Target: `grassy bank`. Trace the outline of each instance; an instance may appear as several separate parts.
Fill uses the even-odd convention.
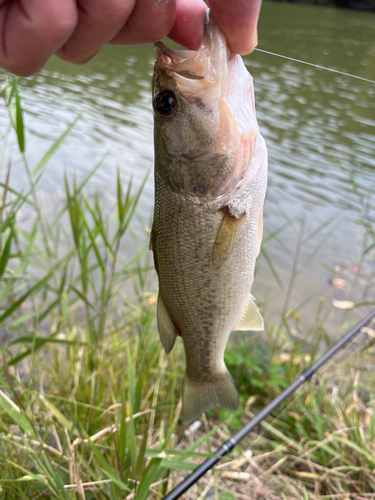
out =
[[[137,250],[135,258],[126,258],[129,230],[142,191],[122,186],[117,178],[117,201],[112,207],[104,206],[98,195],[88,195],[87,184],[99,163],[82,183],[65,179],[65,198],[54,214],[46,215],[37,192],[38,182],[51,157],[73,127],[74,122],[31,171],[27,161],[21,103],[16,80],[3,91],[30,184],[22,194],[9,187],[10,166],[3,165],[3,180],[0,186],[0,323],[1,353],[0,386],[0,498],[117,499],[161,498],[189,471],[285,388],[330,342],[325,327],[325,301],[318,302],[316,320],[311,326],[308,347],[303,337],[298,340],[300,310],[286,308],[277,326],[267,325],[266,333],[233,338],[225,358],[242,396],[240,409],[235,413],[215,409],[208,411],[195,431],[180,420],[184,356],[180,341],[167,358],[161,347],[155,323],[155,295],[148,290],[147,273],[150,268],[147,244]],[[372,327],[362,333],[361,344],[353,344],[319,375],[319,384],[305,384],[293,399],[289,400],[189,492],[186,498],[215,498],[320,499],[375,499],[375,386],[373,342],[375,331]],[[353,175],[353,189],[358,191],[360,209],[357,220],[364,232],[359,261],[372,253],[375,236],[367,195]],[[296,283],[292,274],[287,295]]]

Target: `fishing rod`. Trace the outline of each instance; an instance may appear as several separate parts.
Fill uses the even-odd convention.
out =
[[[174,500],[180,497],[184,493],[220,460],[220,458],[226,455],[248,434],[258,425],[274,410],[302,385],[305,381],[310,379],[319,368],[323,365],[335,354],[365,326],[375,317],[375,309],[358,323],[343,337],[311,366],[307,369],[278,396],[262,410],[249,422],[232,437],[214,452],[215,457],[209,458],[195,469],[187,478],[180,483],[169,493],[161,500]]]

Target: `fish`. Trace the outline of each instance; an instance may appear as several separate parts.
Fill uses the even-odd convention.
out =
[[[157,305],[157,323],[161,342],[167,354],[171,351],[178,336],[182,338],[186,360],[186,365],[182,393],[182,416],[187,423],[195,420],[214,403],[233,411],[239,408],[239,396],[233,380],[224,362],[224,354],[230,333],[236,330],[264,330],[264,321],[251,293],[256,258],[259,254],[263,231],[263,207],[267,183],[267,148],[259,130],[255,112],[253,81],[240,56],[231,52],[224,34],[207,9],[203,40],[197,51],[172,49],[159,41],[155,43],[156,58],[152,82],[154,119],[155,168],[154,173],[155,194],[154,217],[150,239],[150,244],[159,281],[159,291]]]

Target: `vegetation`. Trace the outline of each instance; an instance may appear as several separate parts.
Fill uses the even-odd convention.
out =
[[[31,172],[25,154],[25,139],[21,103],[16,79],[2,90],[29,179],[28,192],[18,192],[9,185],[10,165],[0,185],[0,329],[2,339],[0,381],[0,499],[131,499],[160,498],[233,432],[269,402],[317,356],[320,342],[329,343],[324,326],[325,302],[318,303],[316,322],[311,328],[310,337],[315,348],[307,352],[303,342],[297,342],[293,333],[299,329],[299,311],[285,307],[279,326],[268,328],[266,343],[263,335],[245,336],[239,349],[234,340],[225,358],[241,392],[241,408],[234,414],[225,410],[211,410],[202,418],[203,430],[189,427],[180,420],[182,379],[184,370],[182,348],[179,341],[167,359],[160,345],[155,322],[155,296],[149,292],[147,281],[147,247],[141,247],[133,259],[123,260],[129,228],[141,191],[134,192],[131,185],[124,191],[118,175],[116,205],[109,210],[102,205],[98,197],[84,194],[88,178],[80,184],[65,182],[65,203],[54,216],[46,216],[41,209],[35,188],[49,160],[74,125],[61,136]],[[212,488],[216,498],[320,499],[375,499],[375,376],[369,365],[373,359],[374,327],[370,325],[364,334],[367,340],[319,375],[319,384],[306,383],[293,399],[283,405],[194,488],[186,498],[204,498]],[[363,228],[362,256],[371,255],[375,244],[375,232],[370,216],[369,196],[353,175],[352,182],[359,198],[358,222]],[[31,222],[27,231],[19,221],[20,209],[28,213]],[[267,243],[282,233],[281,229],[265,239],[264,262],[268,261]],[[130,296],[126,285],[131,278],[134,291]],[[295,281],[293,274],[287,296]]]

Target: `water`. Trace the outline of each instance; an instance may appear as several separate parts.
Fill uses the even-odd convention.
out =
[[[265,237],[282,226],[289,224],[275,239],[266,240],[264,247],[271,267],[264,257],[259,259],[259,270],[253,292],[260,299],[266,301],[266,318],[275,318],[283,308],[289,309],[307,301],[303,316],[307,328],[322,295],[330,304],[333,294],[329,279],[333,276],[332,269],[344,260],[350,272],[345,279],[358,281],[356,300],[373,299],[370,291],[363,292],[373,270],[371,261],[366,262],[357,276],[351,271],[357,260],[357,243],[362,233],[358,226],[346,221],[354,214],[359,202],[346,173],[330,157],[335,157],[344,170],[356,171],[358,182],[368,190],[375,184],[375,85],[257,52],[244,59],[255,81],[256,102],[258,121],[269,150],[269,185],[264,215]],[[32,78],[20,80],[27,131],[27,155],[32,168],[53,142],[80,113],[80,119],[69,137],[51,161],[39,185],[40,189],[58,198],[63,196],[63,172],[83,178],[106,153],[102,165],[90,181],[89,189],[100,191],[110,202],[115,196],[116,168],[120,168],[124,184],[133,177],[135,185],[139,185],[153,165],[153,122],[150,93],[150,82],[154,58],[152,45],[134,47],[106,47],[88,64],[79,68],[53,57],[42,72]],[[300,5],[267,2],[263,5],[259,26],[259,48],[375,80],[375,14]],[[12,184],[19,189],[26,181],[25,172],[9,137],[7,112],[2,108],[0,112],[0,131],[6,156],[13,156]],[[305,237],[326,221],[335,217],[331,224],[303,244],[297,267],[300,271],[290,292],[288,304],[284,304],[295,259],[302,217]],[[135,228],[139,238],[148,239],[143,230],[150,224],[153,201],[153,180],[150,174],[140,204],[140,212],[143,222]],[[305,261],[325,236],[327,237],[309,263]],[[328,237],[337,220],[333,236]]]

